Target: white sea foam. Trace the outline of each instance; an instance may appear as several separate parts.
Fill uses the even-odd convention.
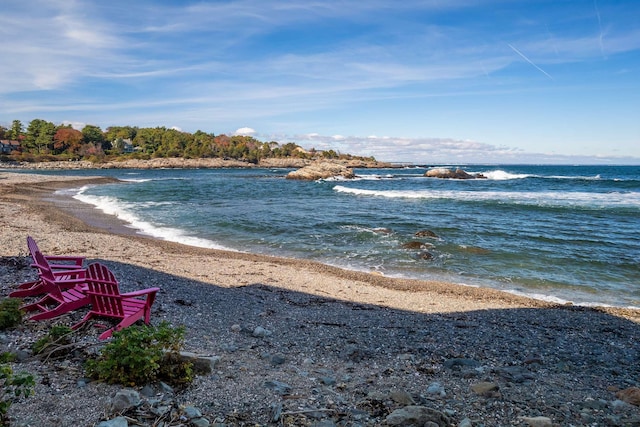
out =
[[[563,305],[570,305],[582,307],[621,307],[631,309],[640,309],[640,307],[631,305],[625,306],[619,306],[608,304],[601,302],[595,302],[583,301],[579,302],[572,300],[564,299],[557,296],[531,292],[526,292],[514,290],[505,290],[505,292],[538,300]]]
[[[523,204],[536,206],[583,207],[594,207],[598,208],[609,207],[640,207],[640,192],[619,192],[601,193],[556,191],[534,192],[466,191],[444,190],[377,190],[359,189],[338,185],[334,187],[334,191],[344,193],[362,196],[369,196],[401,199],[399,198],[434,200],[443,199],[463,201],[492,201],[500,203],[506,203]]]
[[[395,179],[399,178],[391,174],[364,174],[362,175],[358,175],[353,179],[356,180],[385,180]],[[409,176],[411,175],[406,175]]]
[[[478,172],[473,173],[480,173],[488,179],[493,180],[503,180],[522,179],[532,177],[535,175],[525,174],[516,174],[507,172],[503,170],[492,170],[494,171]]]
[[[112,215],[128,224],[129,227],[135,229],[141,234],[159,239],[183,244],[191,246],[215,249],[229,249],[210,240],[188,235],[184,230],[172,227],[167,227],[146,221],[138,216],[135,212],[135,207],[148,206],[156,206],[166,204],[173,204],[170,202],[162,202],[128,203],[124,202],[115,197],[107,196],[97,196],[85,194],[86,187],[77,190],[77,193],[72,197],[77,200],[94,206],[99,210],[108,215]]]
[[[153,181],[153,179],[149,178],[121,178],[122,181],[129,182],[141,183]]]

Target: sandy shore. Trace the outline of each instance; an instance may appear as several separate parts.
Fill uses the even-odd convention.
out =
[[[355,425],[384,425],[386,415],[407,404],[433,408],[449,417],[451,425],[528,425],[531,417],[542,417],[558,425],[640,425],[639,407],[619,401],[615,392],[638,384],[640,377],[640,312],[632,310],[608,308],[588,309],[554,305],[493,290],[438,282],[396,279],[339,269],[313,262],[191,247],[138,236],[116,219],[102,215],[86,205],[52,195],[53,190],[109,181],[105,178],[58,177],[0,172],[0,219],[3,225],[0,241],[0,257],[26,257],[26,235],[34,236],[44,253],[81,255],[106,263],[121,281],[124,291],[159,285],[161,289],[151,320],[164,319],[187,326],[187,350],[221,356],[220,368],[212,377],[200,378],[179,397],[202,408],[209,418],[235,426],[251,420],[256,425],[269,425],[267,411],[276,404],[294,421],[272,425]],[[17,425],[98,425],[113,388],[91,382],[86,390],[73,385],[81,373],[77,369],[38,385],[36,396],[12,409]],[[29,270],[16,273],[3,277],[2,292],[6,295],[17,278],[33,274]],[[265,383],[286,383],[294,389],[290,394],[273,393]],[[7,346],[27,347],[24,337],[14,333]],[[274,333],[259,339],[251,333],[257,325]],[[494,384],[493,392],[486,394],[476,391],[477,384]],[[36,334],[44,328],[28,321],[24,331]],[[427,392],[437,385],[443,388],[434,395]],[[309,408],[316,410],[317,418],[309,417]],[[397,400],[397,391],[404,393],[405,399]],[[36,360],[30,366],[38,372]]]

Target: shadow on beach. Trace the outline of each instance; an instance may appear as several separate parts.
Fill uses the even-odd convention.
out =
[[[120,281],[123,292],[156,286],[161,288],[152,312],[152,324],[164,320],[186,327],[185,350],[221,357],[216,372],[209,377],[199,377],[193,386],[183,392],[183,398],[214,414],[245,412],[249,420],[276,401],[292,411],[301,407],[327,407],[331,403],[343,411],[354,408],[382,417],[400,402],[372,404],[372,394],[388,395],[393,390],[405,392],[415,404],[451,412],[458,422],[464,418],[480,419],[487,425],[500,425],[505,419],[516,420],[522,416],[547,416],[559,425],[639,425],[640,413],[638,408],[616,400],[616,391],[637,385],[640,377],[640,324],[595,309],[563,306],[543,308],[499,309],[429,314],[400,310],[297,292],[257,283],[231,288],[213,285],[124,263],[93,259],[107,265]],[[31,269],[15,272],[16,268],[2,262],[2,292],[5,296],[20,279],[35,274]],[[83,309],[55,321],[71,323],[85,313]],[[286,393],[264,387],[268,383],[290,386]],[[478,384],[490,384],[489,393],[473,391]],[[79,332],[95,336],[99,333],[90,329]]]

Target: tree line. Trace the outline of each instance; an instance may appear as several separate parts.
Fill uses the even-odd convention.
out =
[[[194,133],[189,133],[166,127],[142,128],[134,126],[112,126],[103,131],[99,126],[87,125],[80,131],[75,129],[70,125],[59,125],[40,119],[33,119],[24,130],[21,120],[14,120],[10,128],[0,127],[0,140],[19,141],[19,148],[5,157],[18,161],[77,160],[87,160],[96,162],[113,160],[119,158],[131,158],[146,159],[163,157],[206,158],[224,158],[256,163],[263,158],[316,158],[333,159],[342,158],[351,159],[360,157],[337,153],[333,150],[319,151],[312,149],[307,151],[293,142],[282,144],[274,141],[262,142],[250,136],[231,135],[207,133],[199,130]]]

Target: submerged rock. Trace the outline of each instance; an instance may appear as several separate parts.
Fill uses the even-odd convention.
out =
[[[439,237],[433,231],[429,230],[420,230],[413,235],[416,237],[431,238],[438,239]]]

